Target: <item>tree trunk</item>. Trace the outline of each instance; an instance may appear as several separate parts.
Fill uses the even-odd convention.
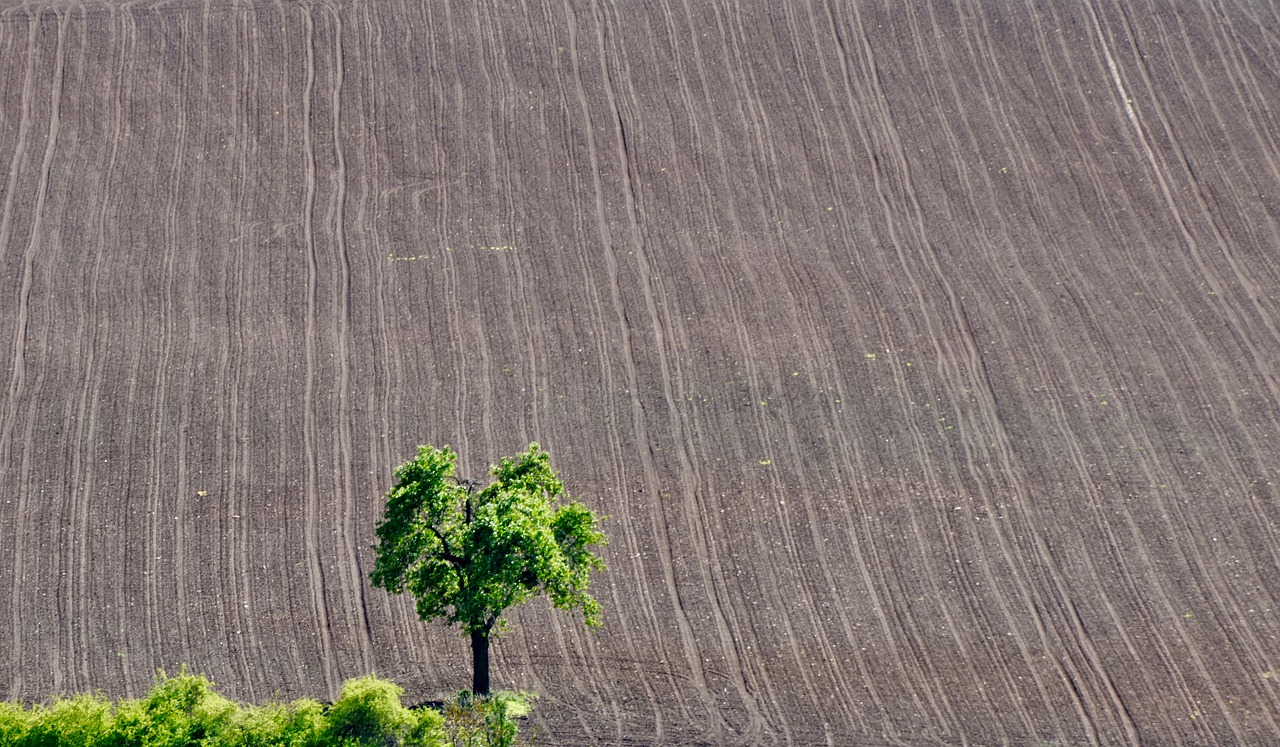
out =
[[[489,660],[489,628],[471,632],[471,643],[473,658],[473,684],[472,691],[477,696],[487,697],[490,693]]]

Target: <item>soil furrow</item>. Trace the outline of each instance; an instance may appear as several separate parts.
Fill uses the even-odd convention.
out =
[[[336,162],[333,178],[335,186],[329,218],[332,222],[336,257],[335,317],[338,397],[337,428],[334,459],[341,475],[335,482],[335,490],[342,498],[342,537],[347,557],[343,590],[344,607],[348,610],[350,628],[358,639],[362,668],[372,671],[371,642],[363,597],[364,583],[359,574],[361,565],[357,556],[353,523],[355,508],[353,460],[351,424],[352,416],[351,400],[353,385],[351,375],[352,347],[350,339],[353,267],[349,254],[346,228],[348,171],[343,142],[343,111],[342,107],[344,71],[347,62],[344,52],[343,27],[340,11],[327,5],[325,10],[332,26],[333,44],[330,55],[333,67],[330,102],[332,123],[332,135]]]
[[[301,92],[302,152],[306,160],[302,220],[307,269],[305,335],[305,378],[303,394],[303,433],[306,468],[305,497],[306,504],[305,539],[312,604],[323,654],[321,664],[328,692],[335,695],[338,691],[339,683],[334,667],[332,632],[326,600],[326,578],[321,559],[320,490],[318,471],[318,413],[317,392],[319,331],[318,320],[320,314],[318,241],[315,232],[315,208],[319,188],[318,159],[312,124],[318,70],[315,19],[308,8],[301,15],[305,31],[305,83]]]
[[[17,201],[18,180],[28,157],[27,136],[34,123],[33,110],[38,93],[35,83],[39,23],[28,18],[27,51],[21,96],[22,106],[13,153],[8,164],[3,214],[0,218],[0,258],[6,257],[13,239],[14,207]],[[13,540],[8,544],[12,549],[11,625],[14,677],[11,693],[21,693],[24,683],[22,604],[25,563],[24,551],[28,517],[27,500],[25,481],[19,481],[15,512]],[[25,333],[23,321],[23,285],[29,285],[30,280],[23,280],[16,290],[18,294],[11,348],[10,377],[0,433],[0,474],[10,478],[14,471],[14,437],[22,380],[21,357]],[[27,260],[24,252],[22,279],[27,277]]]

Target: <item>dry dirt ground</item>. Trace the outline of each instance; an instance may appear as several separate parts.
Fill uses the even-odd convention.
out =
[[[343,679],[376,670],[424,699],[468,684],[466,642],[368,584],[373,533],[392,469],[420,443],[453,444],[473,475],[536,438],[549,448],[575,496],[610,516],[601,632],[534,603],[495,649],[495,684],[540,691],[548,744],[719,745],[1274,745],[1280,726],[1280,7],[1262,0],[923,0],[908,2],[837,0],[252,0],[2,3],[0,15],[0,657],[0,697],[29,699],[99,687],[116,696],[142,694],[156,669],[187,663],[239,699],[332,695]]]

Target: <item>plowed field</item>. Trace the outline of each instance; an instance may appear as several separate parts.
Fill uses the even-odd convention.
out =
[[[1266,1],[731,0],[249,0],[3,3],[0,24],[0,698],[30,699],[100,687],[116,697],[144,693],[156,668],[189,664],[237,699],[334,695],[344,679],[374,670],[427,699],[469,684],[467,642],[368,584],[374,530],[393,468],[420,443],[453,444],[472,476],[536,439],[550,450],[572,493],[610,518],[609,570],[595,586],[607,614],[598,634],[539,603],[520,610],[494,652],[495,686],[541,691],[539,718],[549,744],[719,745],[1276,744],[1280,722],[1280,6]]]

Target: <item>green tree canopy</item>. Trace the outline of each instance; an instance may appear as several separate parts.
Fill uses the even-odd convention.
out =
[[[395,594],[409,590],[415,597],[418,616],[425,621],[442,620],[471,636],[474,669],[473,690],[480,695],[489,694],[488,649],[490,635],[504,626],[503,611],[544,593],[556,608],[581,611],[587,626],[599,625],[599,604],[588,592],[591,572],[605,567],[590,548],[608,543],[598,526],[600,518],[577,501],[569,501],[562,482],[551,467],[549,454],[535,442],[515,458],[503,458],[489,472],[494,481],[483,487],[456,477],[456,454],[448,447],[419,446],[416,457],[395,469],[396,486],[387,494],[384,519],[377,527],[376,563],[370,577],[374,585]]]

